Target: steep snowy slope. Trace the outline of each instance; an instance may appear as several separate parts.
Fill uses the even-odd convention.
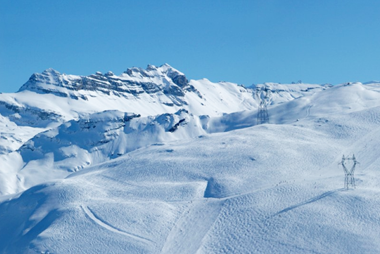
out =
[[[91,151],[93,144],[83,143],[87,134],[98,146],[99,156],[110,156],[110,160],[71,174],[68,178],[39,185],[15,196],[4,197],[0,205],[0,253],[78,253],[269,253],[379,253],[380,216],[378,210],[380,195],[378,171],[380,167],[378,141],[380,137],[380,86],[357,84],[328,88],[269,107],[271,124],[255,125],[255,110],[212,117],[201,117],[184,111],[153,117],[139,117],[135,114],[112,111],[92,115],[86,120],[70,121],[52,130],[37,136],[19,150],[26,160],[38,162],[35,168],[45,164],[32,152],[25,152],[27,148],[41,149],[41,155],[51,153],[65,164],[70,164],[70,158],[76,151]],[[354,153],[360,163],[356,172],[357,186],[356,190],[343,190],[343,171],[338,164],[343,154],[350,155]],[[130,148],[127,141],[132,137],[142,138],[149,133],[160,134],[150,145]],[[67,142],[72,142],[77,148],[65,149]],[[143,122],[155,124],[143,128]],[[121,147],[125,148],[119,157],[117,153]],[[56,167],[52,159],[51,169]],[[113,159],[111,151],[118,157]],[[175,125],[177,130],[170,131]]]
[[[19,149],[20,145],[27,141],[32,137],[41,132],[45,130],[41,128],[35,128],[27,126],[19,126],[13,122],[9,120],[9,118],[0,115],[0,133],[1,139],[0,150],[0,154],[5,154],[13,151]]]
[[[229,114],[216,118],[211,118],[207,116],[196,116],[185,110],[181,110],[173,114],[164,114],[156,116],[143,117],[139,115],[117,111],[106,111],[90,115],[79,120],[72,120],[57,127],[41,133],[32,138],[16,151],[3,157],[11,156],[15,166],[10,165],[2,172],[6,172],[3,179],[4,183],[9,179],[17,178],[17,181],[8,181],[15,183],[13,190],[10,184],[0,188],[1,194],[11,194],[50,180],[63,178],[71,173],[96,164],[104,162],[140,148],[152,145],[161,145],[166,142],[190,140],[209,133],[222,132],[252,126],[256,124],[255,112],[251,111]]]
[[[27,83],[22,86],[19,92],[8,94],[0,94],[0,130],[3,142],[0,143],[0,153],[7,153],[17,150],[24,142],[40,132],[57,126],[64,122],[88,117],[88,114],[110,110],[118,110],[124,112],[130,112],[144,116],[152,116],[167,113],[174,113],[181,109],[185,109],[196,115],[215,115],[254,108],[256,104],[252,96],[252,90],[229,83],[212,83],[207,80],[193,81],[188,81],[184,74],[166,64],[160,67],[150,66],[145,70],[138,68],[131,68],[121,75],[117,76],[110,72],[105,74],[98,73],[88,76],[81,76],[61,74],[53,69],[49,69],[40,74],[33,74]]]
[[[19,159],[23,161],[23,167],[19,171],[18,176],[21,182],[15,189],[28,188],[51,179],[62,178],[71,173],[92,165],[112,159],[139,148],[176,140],[187,140],[206,133],[202,126],[201,120],[184,110],[180,110],[174,114],[165,114],[156,116],[144,117],[135,114],[116,111],[107,111],[95,114],[77,121],[73,120],[63,124],[57,128],[42,133],[25,143],[19,150]]]
[[[52,69],[46,70],[40,74],[35,72],[17,93],[4,94],[0,93],[0,115],[2,123],[7,122],[18,127],[16,132],[6,126],[0,124],[0,131],[5,142],[0,142],[0,153],[13,151],[22,146],[25,141],[31,138],[37,133],[55,127],[67,121],[85,118],[90,114],[107,110],[117,110],[123,112],[129,112],[146,116],[151,116],[168,113],[174,113],[181,109],[185,109],[195,115],[219,116],[223,114],[246,110],[252,110],[257,108],[257,103],[253,97],[253,90],[231,83],[225,82],[213,83],[206,79],[200,80],[188,80],[184,74],[170,66],[166,64],[159,67],[150,65],[145,69],[133,67],[118,76],[110,72],[103,74],[98,72],[89,76],[82,76],[62,74]],[[273,91],[274,97],[273,104],[289,101],[295,98],[319,91],[326,88],[319,85],[294,84],[286,86],[278,84],[267,84]],[[30,127],[36,128],[34,131]]]
[[[45,126],[54,121],[77,119],[84,114],[99,112],[106,110],[117,110],[125,112],[132,112],[145,116],[176,112],[180,109],[186,109],[197,115],[203,114],[214,115],[250,109],[256,106],[251,91],[231,83],[213,83],[206,80],[196,81],[188,81],[184,74],[166,64],[160,67],[150,65],[146,70],[138,68],[131,68],[119,76],[109,72],[104,75],[98,72],[89,76],[81,76],[61,74],[53,69],[49,69],[40,74],[33,74],[27,83],[23,85],[18,93],[10,94],[0,94],[0,113],[19,125],[40,126]],[[225,101],[229,102],[227,106]]]

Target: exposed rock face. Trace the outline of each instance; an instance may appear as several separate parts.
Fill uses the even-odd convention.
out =
[[[56,121],[62,117],[62,116],[55,112],[27,106],[13,104],[2,101],[0,101],[0,109],[1,115],[9,118],[9,120],[15,123],[20,126],[25,126],[32,125],[35,127],[41,127],[45,126],[51,122]]]
[[[112,72],[108,72],[104,75],[100,72],[87,76],[79,76],[62,74],[52,69],[48,69],[40,74],[36,73],[31,76],[27,83],[22,86],[19,91],[27,90],[42,93],[50,93],[62,97],[69,97],[73,99],[82,99],[86,100],[88,98],[80,91],[97,91],[108,95],[113,94],[120,96],[126,96],[130,94],[137,96],[142,93],[153,94],[163,92],[166,94],[177,96],[184,96],[184,91],[195,91],[196,89],[190,85],[188,80],[185,75],[167,64],[157,67],[150,64],[146,70],[135,67],[127,69],[122,75],[116,77]]]

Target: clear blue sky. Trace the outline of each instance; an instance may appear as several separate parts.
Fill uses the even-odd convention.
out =
[[[0,0],[0,92],[15,92],[35,72],[40,72],[50,67],[67,74],[89,75],[97,71],[105,72],[110,70],[118,75],[131,66],[144,67],[148,64],[160,65],[167,63],[185,73],[188,78],[193,79],[207,78],[213,81],[229,81],[246,85],[265,82],[277,82],[286,83],[300,80],[311,83],[330,83],[335,84],[350,81],[359,81],[380,80],[380,0],[191,0],[174,0],[170,1],[150,0],[146,1],[112,0],[103,1],[97,0],[86,1],[68,0],[62,1],[40,0]]]

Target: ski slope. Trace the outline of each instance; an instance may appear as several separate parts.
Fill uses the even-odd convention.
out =
[[[256,125],[256,109],[215,115],[199,115],[190,110],[146,116],[118,110],[91,114],[77,120],[70,120],[36,135],[18,149],[6,155],[9,163],[22,184],[0,198],[0,253],[233,253],[380,253],[380,216],[378,206],[380,199],[379,178],[380,158],[380,86],[376,84],[350,83],[332,87],[316,86],[308,91],[295,85],[287,91],[282,87],[271,84],[275,99],[269,107],[270,124]],[[339,164],[343,155],[354,154],[359,162],[355,175],[357,188],[348,190],[343,189],[344,173]]]

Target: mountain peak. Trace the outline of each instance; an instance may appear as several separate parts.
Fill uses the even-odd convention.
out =
[[[146,69],[148,71],[153,70],[157,70],[157,67],[154,65],[148,64],[148,65]]]
[[[170,76],[183,75],[184,77],[184,74],[171,66],[166,63],[158,67],[154,65],[149,64],[146,69],[141,68],[139,67],[135,67],[129,68],[123,73],[128,75],[131,77],[148,77],[146,78],[153,77],[158,77],[167,75]]]
[[[164,64],[159,67],[152,65],[148,65],[146,69],[135,67],[129,68],[119,76],[115,75],[111,72],[104,74],[98,71],[88,76],[69,75],[63,74],[51,68],[45,70],[41,73],[34,73],[26,83],[20,88],[20,92],[25,90],[43,94],[52,94],[62,97],[70,97],[76,99],[85,99],[89,97],[116,95],[128,98],[130,95],[139,97],[145,94],[156,94],[160,96],[169,97],[169,104],[174,104],[178,106],[182,105],[185,92],[190,91],[194,92],[195,90],[190,84],[185,75],[168,64]]]
[[[48,74],[46,75],[51,74],[57,76],[61,74],[61,73],[52,68],[49,68],[45,70],[41,73],[44,74]]]

